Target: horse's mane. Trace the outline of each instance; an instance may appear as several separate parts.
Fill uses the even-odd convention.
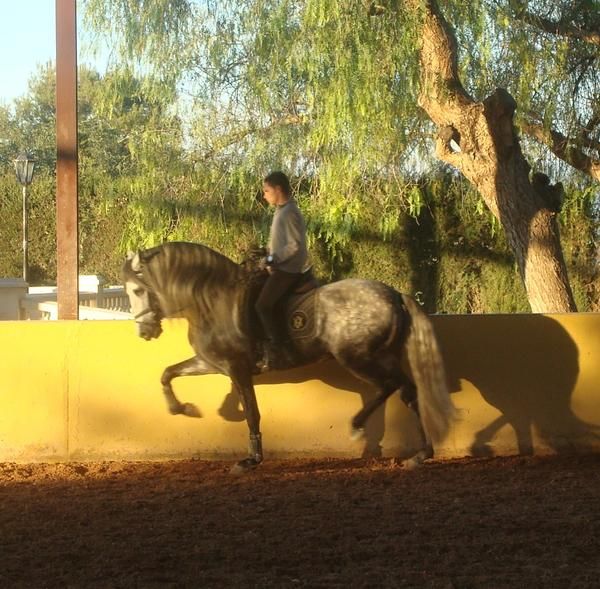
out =
[[[225,256],[202,244],[183,242],[169,242],[139,253],[143,268],[143,279],[154,292],[158,298],[165,316],[184,316],[194,320],[194,314],[204,318],[224,313],[231,317],[232,305],[240,290],[240,276],[242,271],[240,266]]]

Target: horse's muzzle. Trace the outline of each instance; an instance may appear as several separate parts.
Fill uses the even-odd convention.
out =
[[[162,331],[161,322],[137,322],[138,331],[138,335],[147,341],[157,338],[161,335]]]

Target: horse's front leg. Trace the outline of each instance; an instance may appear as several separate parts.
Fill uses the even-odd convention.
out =
[[[167,367],[164,371],[161,380],[163,391],[169,412],[174,415],[181,414],[192,417],[203,417],[197,406],[191,403],[181,403],[177,398],[174,393],[171,383],[173,379],[180,376],[184,376],[214,374],[215,370],[198,357],[193,357],[189,359]]]
[[[232,382],[233,386],[237,391],[241,401],[244,411],[249,430],[249,454],[247,458],[240,461],[232,467],[231,472],[235,474],[240,474],[253,469],[261,463],[263,459],[262,438],[260,431],[260,416],[251,374],[240,377],[232,377]]]

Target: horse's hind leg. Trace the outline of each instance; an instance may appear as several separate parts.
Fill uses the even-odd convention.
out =
[[[351,422],[351,435],[352,439],[361,439],[364,435],[364,427],[368,419],[374,412],[378,408],[395,392],[396,388],[392,383],[386,383],[379,391],[376,396],[367,403],[364,406],[354,417]]]
[[[174,378],[181,376],[210,374],[215,372],[205,362],[196,357],[193,357],[181,362],[167,367],[164,371],[161,380],[163,391],[169,412],[174,415],[181,414],[192,417],[203,417],[197,406],[191,403],[181,403],[177,398],[174,393],[171,383]]]
[[[393,359],[380,358],[379,362],[363,363],[359,365],[339,360],[345,367],[360,378],[377,386],[379,391],[376,397],[358,412],[352,420],[352,435],[355,439],[363,433],[365,424],[370,415],[392,395],[394,391],[398,390],[404,403],[416,413],[421,440],[421,449],[412,457],[405,462],[408,469],[419,465],[425,460],[433,456],[433,446],[422,425],[418,404],[415,384],[406,376]]]
[[[392,368],[385,366],[383,362],[358,360],[354,357],[340,354],[335,356],[339,363],[356,376],[362,380],[374,385],[378,391],[375,397],[368,401],[364,406],[353,418],[351,422],[351,435],[353,439],[358,439],[364,435],[364,427],[368,419],[400,386],[397,381],[397,376]]]

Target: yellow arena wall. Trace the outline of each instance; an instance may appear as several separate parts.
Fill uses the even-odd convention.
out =
[[[227,378],[220,376],[181,377],[173,382],[178,399],[196,404],[204,415],[200,419],[169,415],[162,397],[160,377],[164,367],[194,355],[187,341],[187,326],[184,321],[164,321],[165,333],[157,340],[148,343],[137,337],[133,321],[99,321],[0,322],[0,460],[21,462],[188,458],[229,458],[246,456],[248,432]],[[563,314],[559,315],[511,315],[433,316],[445,359],[457,418],[446,440],[436,448],[438,457],[574,451],[587,452],[600,450],[600,314]],[[293,456],[321,457],[375,455],[405,457],[419,444],[414,417],[395,394],[369,421],[365,440],[357,442],[349,438],[350,420],[373,391],[340,368],[334,361],[256,378],[265,458]]]

